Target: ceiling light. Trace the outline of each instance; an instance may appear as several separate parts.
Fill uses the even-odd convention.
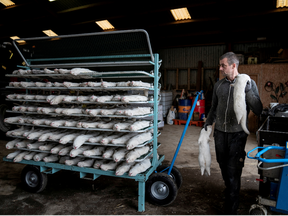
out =
[[[114,29],[114,26],[110,24],[111,23],[107,20],[104,20],[100,21],[96,21],[97,26],[98,25],[104,30]]]
[[[187,8],[181,8],[177,9],[174,9],[170,10],[173,16],[176,21],[178,20],[182,20],[191,19],[191,17]]]
[[[46,35],[50,37],[57,36],[58,36],[56,33],[51,30],[43,30],[43,33],[47,34]]]
[[[52,2],[56,0],[54,0],[49,0],[49,2]]]
[[[15,5],[15,3],[9,0],[0,0],[0,4],[1,3],[6,6],[8,7],[9,6]]]
[[[13,37],[9,37],[13,40],[17,40],[16,42],[19,43],[25,43],[25,41],[23,40],[19,40],[16,39],[21,39],[17,36],[11,36]]]
[[[277,0],[276,6],[277,8],[282,7],[288,7],[288,0]]]

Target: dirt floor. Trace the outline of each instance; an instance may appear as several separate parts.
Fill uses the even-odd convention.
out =
[[[201,127],[189,126],[174,165],[180,170],[183,177],[183,184],[179,190],[176,200],[168,206],[163,207],[153,205],[146,201],[145,204],[145,212],[138,212],[138,183],[134,180],[119,178],[102,176],[93,181],[78,178],[80,173],[69,171],[61,171],[52,175],[48,175],[48,183],[46,189],[40,193],[29,193],[22,189],[20,174],[25,165],[7,162],[3,162],[2,157],[13,151],[5,149],[5,145],[8,139],[1,139],[0,144],[0,215],[52,215],[56,214],[65,215],[138,215],[222,215],[222,207],[224,202],[223,195],[224,185],[218,165],[215,158],[214,142],[212,137],[210,145],[212,159],[211,172],[211,176],[201,176],[198,161],[198,146],[197,141]],[[255,179],[259,177],[256,165],[257,161],[246,158],[242,178],[242,183],[240,195],[240,204],[238,214],[245,215],[249,214],[249,210],[251,205],[256,203],[256,198],[258,194],[258,183]],[[175,151],[184,128],[184,125],[165,125],[159,138],[161,145],[158,152],[165,155],[164,163],[169,164],[172,160]],[[246,147],[246,152],[257,146],[256,135],[250,133]],[[275,214],[269,210],[267,214]]]

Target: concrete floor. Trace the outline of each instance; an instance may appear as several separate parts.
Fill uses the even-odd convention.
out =
[[[212,159],[211,172],[211,176],[201,176],[198,161],[198,145],[197,141],[200,133],[201,127],[189,126],[184,139],[175,163],[175,166],[180,169],[183,179],[183,185],[178,191],[177,199],[170,205],[165,207],[153,205],[146,201],[145,206],[146,211],[142,213],[137,212],[138,206],[138,185],[136,181],[127,179],[102,176],[93,181],[85,180],[79,178],[79,173],[75,173],[70,171],[61,171],[52,175],[48,175],[48,184],[45,190],[40,193],[35,194],[26,192],[21,186],[20,174],[25,165],[6,162],[2,162],[2,158],[12,151],[5,149],[6,140],[0,140],[0,215],[16,214],[23,214],[28,215],[33,214],[42,215],[65,214],[69,215],[80,214],[93,215],[132,214],[144,215],[148,214],[159,215],[188,215],[192,214],[201,215],[213,215],[222,214],[224,184],[221,175],[215,156],[214,143],[213,137],[210,143],[210,147]],[[238,213],[244,215],[249,213],[249,209],[252,204],[256,203],[256,198],[258,194],[258,183],[255,179],[259,177],[256,165],[257,161],[246,158],[245,165],[242,176],[242,183],[240,195],[240,204]],[[162,144],[158,152],[165,155],[165,163],[169,164],[171,162],[182,133],[184,129],[184,125],[165,125],[162,134],[159,138],[159,142]],[[256,138],[255,134],[249,134],[248,141],[246,147],[246,152],[257,146]],[[272,211],[268,214],[274,214]]]

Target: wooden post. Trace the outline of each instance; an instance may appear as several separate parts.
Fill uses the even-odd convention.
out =
[[[176,90],[178,90],[178,85],[179,73],[179,69],[177,67],[176,72]]]
[[[198,61],[198,66],[196,80],[196,91],[200,91],[201,89],[201,75],[203,64],[203,62],[202,61]]]
[[[188,72],[187,83],[187,89],[190,90],[190,68],[188,68]]]

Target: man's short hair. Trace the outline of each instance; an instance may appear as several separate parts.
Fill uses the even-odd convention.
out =
[[[220,60],[224,60],[222,59],[227,58],[227,61],[229,65],[232,65],[234,62],[236,65],[237,70],[239,65],[239,60],[235,53],[231,52],[228,52],[224,54],[220,57]]]

